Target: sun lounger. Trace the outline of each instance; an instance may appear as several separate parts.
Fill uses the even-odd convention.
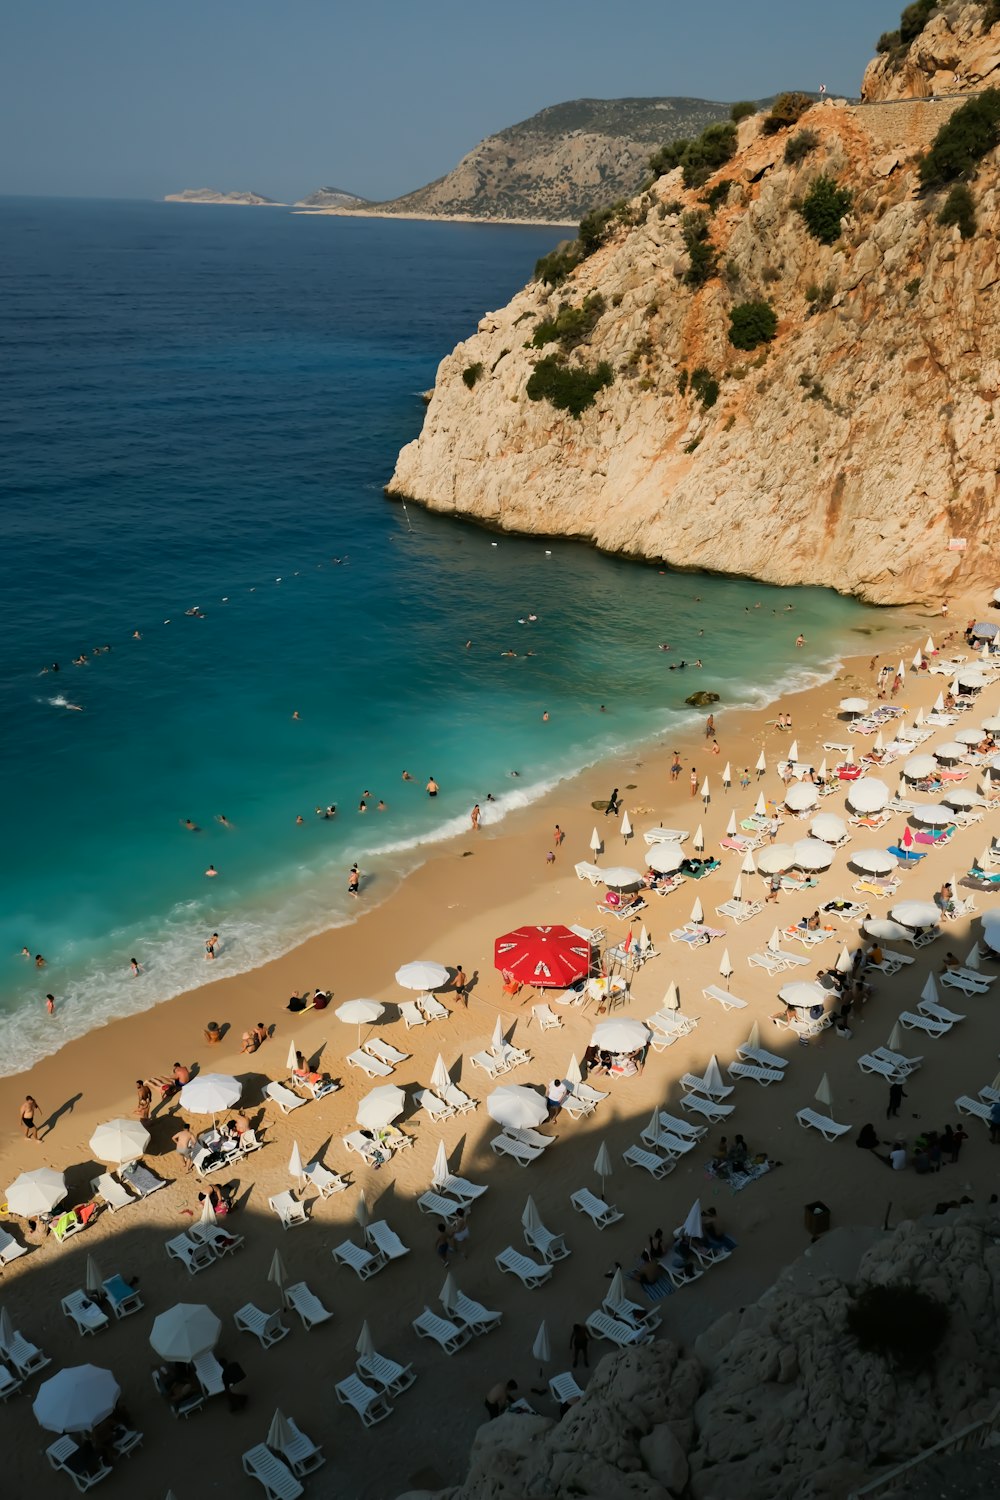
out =
[[[899,1017],[899,1021],[906,1029],[919,1030],[934,1038],[938,1038],[945,1035],[951,1028],[951,1023],[942,1022],[925,1015],[904,1010]]]
[[[217,1223],[213,1224],[194,1223],[188,1232],[192,1238],[210,1247],[218,1258],[231,1254],[244,1245],[244,1235],[237,1234]]]
[[[644,1169],[656,1179],[661,1179],[670,1173],[676,1165],[676,1158],[659,1156],[636,1145],[632,1145],[623,1152],[623,1159],[630,1165]]]
[[[687,1073],[680,1078],[680,1086],[690,1091],[706,1095],[712,1099],[719,1100],[725,1099],[734,1092],[733,1087],[722,1084],[710,1088],[702,1076]]]
[[[788,1063],[788,1059],[777,1055],[759,1047],[753,1047],[748,1044],[742,1044],[736,1049],[739,1056],[759,1066],[770,1069],[784,1069]]]
[[[455,1113],[455,1109],[441,1099],[429,1089],[417,1089],[413,1095],[419,1108],[423,1108],[432,1122],[441,1122],[453,1117]]]
[[[25,1379],[49,1365],[51,1361],[38,1347],[26,1340],[20,1332],[15,1330],[7,1340],[0,1339],[0,1351],[5,1359],[12,1364],[21,1378]]]
[[[119,1273],[103,1281],[103,1290],[112,1312],[118,1320],[142,1309],[144,1305],[143,1300],[138,1290],[127,1282]]]
[[[923,1057],[919,1056],[911,1058],[897,1052],[882,1047],[872,1048],[872,1055],[877,1058],[888,1062],[899,1070],[904,1076],[908,1076],[919,1069],[923,1061]]]
[[[936,1002],[921,999],[918,1003],[917,1009],[922,1014],[934,1020],[954,1025],[966,1019],[964,1015],[952,1011]]]
[[[586,1327],[594,1338],[609,1340],[621,1348],[648,1344],[653,1341],[653,1333],[647,1330],[637,1329],[610,1316],[602,1311],[595,1311],[586,1318]]]
[[[722,1005],[725,1010],[733,1010],[746,1008],[747,1002],[716,985],[711,985],[704,988],[702,992],[705,997],[715,1000]]]
[[[508,1137],[532,1148],[544,1150],[555,1143],[555,1137],[542,1135],[540,1131],[527,1127],[504,1126],[503,1131]]]
[[[469,1328],[474,1336],[481,1336],[499,1326],[502,1320],[502,1312],[492,1311],[459,1291],[452,1307],[445,1310],[460,1326]]]
[[[652,1332],[662,1324],[662,1316],[655,1311],[644,1308],[626,1298],[616,1302],[605,1296],[600,1310],[617,1321],[640,1331]]]
[[[467,1208],[488,1190],[486,1185],[479,1185],[449,1173],[443,1181],[435,1184],[436,1190],[443,1193],[448,1193],[460,1203],[462,1207]]]
[[[478,1105],[478,1100],[472,1098],[465,1093],[454,1083],[450,1083],[447,1088],[440,1095],[449,1106],[458,1113],[463,1113],[474,1111]]]
[[[126,1184],[141,1198],[146,1198],[167,1185],[166,1180],[157,1176],[140,1161],[133,1161],[120,1168],[119,1176],[122,1182]]]
[[[827,940],[832,934],[835,929],[823,927],[813,930],[799,926],[784,928],[783,937],[801,942],[809,948]]]
[[[648,1124],[641,1133],[641,1139],[650,1147],[661,1152],[675,1161],[695,1148],[698,1143],[696,1139],[679,1135],[660,1127],[655,1130]]]
[[[361,1280],[365,1281],[388,1265],[388,1258],[380,1252],[373,1253],[358,1246],[350,1241],[345,1241],[330,1252],[336,1261],[353,1269]]]
[[[305,1205],[297,1200],[289,1189],[268,1198],[268,1205],[278,1216],[284,1230],[306,1223],[307,1219]]]
[[[570,1195],[570,1201],[575,1210],[589,1216],[597,1229],[602,1229],[624,1217],[623,1212],[613,1205],[609,1204],[586,1189],[581,1189]]]
[[[664,842],[671,843],[675,842],[681,844],[689,837],[689,831],[658,827],[646,831],[643,835],[645,843],[649,846]]]
[[[453,1220],[462,1205],[433,1191],[428,1191],[418,1197],[417,1206],[421,1212],[448,1221]]]
[[[525,1226],[523,1232],[525,1241],[529,1247],[537,1251],[547,1263],[552,1263],[567,1258],[571,1253],[562,1235],[552,1233],[541,1224],[532,1230]]]
[[[388,1160],[391,1154],[391,1148],[377,1141],[360,1131],[355,1131],[343,1138],[343,1144],[348,1151],[352,1151],[361,1156],[369,1165],[378,1166]]]
[[[234,1322],[238,1330],[250,1333],[257,1337],[263,1350],[267,1350],[288,1335],[291,1330],[282,1323],[280,1309],[268,1314],[259,1309],[252,1303],[247,1303],[234,1314]]]
[[[23,1386],[23,1381],[15,1375],[4,1363],[0,1360],[0,1402],[6,1404],[7,1400],[21,1390]]]
[[[717,914],[731,918],[738,926],[763,911],[763,902],[751,902],[732,898],[715,908]]]
[[[408,1059],[410,1055],[381,1040],[375,1039],[369,1039],[364,1044],[363,1050],[367,1051],[372,1056],[391,1066],[398,1064]]]
[[[153,1369],[151,1375],[154,1386],[157,1392],[169,1405],[172,1415],[175,1419],[186,1418],[203,1407],[206,1399],[204,1392],[200,1390],[178,1400],[170,1401],[168,1394],[168,1389],[164,1379],[165,1371],[160,1369]]]
[[[483,1051],[472,1055],[470,1060],[473,1066],[480,1067],[492,1080],[507,1070],[508,1065],[494,1056],[490,1051]]]
[[[195,1375],[203,1394],[207,1398],[223,1394],[225,1390],[222,1366],[212,1350],[206,1350],[195,1356],[192,1362]]]
[[[914,958],[908,955],[904,955],[892,950],[883,950],[883,959],[881,963],[876,964],[869,961],[868,967],[884,974],[890,978],[906,966],[911,965],[915,962]]]
[[[118,1182],[112,1173],[107,1172],[92,1180],[90,1185],[92,1197],[101,1199],[113,1213],[137,1202],[137,1198]]]
[[[899,880],[880,881],[874,877],[857,880],[853,885],[853,890],[857,893],[872,896],[878,899],[884,899],[895,893],[899,885]]]
[[[365,1229],[365,1239],[370,1248],[383,1255],[389,1261],[401,1259],[410,1253],[409,1247],[405,1246],[385,1220],[371,1222]]]
[[[784,971],[788,966],[784,961],[769,953],[753,953],[748,956],[749,966],[762,968],[770,975],[775,975]]]
[[[84,1291],[75,1290],[61,1299],[61,1308],[64,1314],[72,1320],[81,1336],[92,1335],[107,1328],[109,1324],[109,1319],[99,1306]]]
[[[694,1030],[697,1024],[697,1018],[682,1016],[679,1011],[656,1012],[646,1019],[646,1024],[652,1032],[650,1043],[654,1051],[661,1052],[681,1038]]]
[[[111,1466],[93,1450],[93,1456],[86,1459],[82,1449],[73,1437],[67,1435],[59,1438],[45,1450],[51,1467],[55,1470],[66,1473],[73,1481],[78,1491],[84,1494],[112,1472]]]
[[[783,1069],[774,1069],[750,1063],[740,1062],[733,1062],[726,1067],[729,1074],[738,1078],[750,1079],[765,1087],[769,1086],[774,1083],[783,1081],[785,1075]]]
[[[27,1253],[27,1247],[21,1244],[11,1235],[4,1230],[0,1228],[0,1270],[4,1269],[15,1260]]]
[[[285,1421],[291,1437],[284,1444],[275,1444],[282,1458],[288,1463],[297,1479],[302,1478],[314,1472],[326,1462],[320,1447],[316,1444],[300,1430],[294,1420],[286,1417]]]
[[[782,962],[786,967],[804,967],[810,965],[816,961],[807,956],[791,953],[778,946],[772,946],[768,944],[766,950],[768,954]]]
[[[390,1076],[394,1070],[391,1064],[386,1063],[371,1055],[362,1048],[347,1055],[346,1062],[366,1073],[370,1078]]]
[[[979,1118],[986,1123],[990,1122],[992,1110],[992,1105],[980,1099],[974,1099],[969,1096],[961,1096],[954,1101],[956,1109],[961,1113]]]
[[[575,1090],[576,1086],[566,1084],[570,1091],[563,1103],[563,1111],[575,1120],[586,1117],[594,1111],[595,1105],[579,1096]]]
[[[561,1029],[563,1022],[551,1010],[546,1002],[532,1007],[532,1016],[538,1023],[541,1029]]]
[[[298,1282],[284,1287],[283,1296],[286,1307],[296,1312],[307,1332],[331,1319],[332,1314],[312,1291],[305,1282]]]
[[[592,1087],[587,1081],[573,1086],[573,1095],[585,1102],[596,1105],[604,1101],[608,1096],[607,1090],[603,1092]]]
[[[845,1134],[851,1129],[850,1125],[841,1125],[834,1121],[828,1116],[819,1113],[809,1108],[803,1108],[796,1113],[796,1119],[802,1128],[810,1128],[818,1130],[827,1141],[832,1141]]]
[[[577,878],[587,880],[594,886],[600,885],[603,878],[603,872],[599,866],[586,861],[579,861],[574,867]]]
[[[214,1264],[216,1260],[215,1252],[211,1247],[190,1238],[187,1234],[181,1233],[166,1242],[166,1252],[168,1257],[180,1261],[188,1272],[192,1276]]]
[[[512,1247],[508,1247],[495,1257],[495,1263],[501,1272],[508,1272],[516,1275],[526,1288],[533,1289],[541,1285],[552,1276],[552,1264],[537,1262]]]
[[[560,1407],[569,1405],[582,1398],[584,1391],[575,1380],[575,1376],[569,1371],[553,1377],[549,1381],[549,1390],[553,1400],[557,1402]]]
[[[669,936],[671,941],[686,944],[692,947],[706,946],[710,941],[708,931],[699,925],[687,925],[671,931]]]
[[[415,1384],[416,1375],[411,1364],[404,1366],[393,1360],[376,1352],[370,1354],[359,1355],[356,1361],[356,1367],[359,1375],[374,1382],[386,1396],[397,1396]]]
[[[272,1081],[265,1086],[264,1093],[265,1099],[277,1104],[281,1111],[285,1115],[309,1102],[280,1083]]]
[[[419,996],[416,1003],[429,1021],[449,1019],[451,1012],[433,996],[428,994]]]
[[[981,982],[977,976],[975,980],[968,975],[953,971],[947,971],[939,976],[939,981],[944,987],[956,989],[968,997],[987,993],[993,976],[985,976]]]
[[[519,1166],[526,1167],[538,1159],[543,1154],[540,1148],[529,1146],[504,1134],[492,1138],[490,1145],[495,1155],[505,1155],[513,1159]]]
[[[321,1198],[328,1198],[347,1189],[348,1185],[347,1181],[340,1175],[327,1169],[322,1163],[317,1160],[309,1163],[304,1167],[303,1174],[307,1182],[318,1191]]]
[[[436,1342],[446,1354],[451,1355],[470,1341],[472,1334],[470,1329],[461,1327],[450,1320],[439,1317],[429,1308],[425,1307],[424,1311],[410,1324],[419,1337],[429,1338]]]
[[[49,1232],[56,1240],[60,1244],[64,1243],[67,1239],[83,1231],[88,1225],[96,1210],[96,1204],[83,1205],[80,1209],[69,1209],[49,1222]],[[90,1211],[84,1215],[85,1209]]]
[[[903,1082],[909,1075],[890,1062],[873,1054],[863,1054],[858,1057],[857,1064],[862,1073],[878,1075],[889,1083]]]
[[[407,1029],[428,1024],[427,1018],[418,1007],[416,1001],[404,1001],[399,1004],[400,1013],[406,1025]]]
[[[531,1054],[526,1050],[518,1048],[505,1041],[498,1055],[504,1066],[504,1072],[531,1062]]]
[[[630,919],[646,908],[643,897],[637,896],[619,906],[613,905],[608,905],[606,901],[597,903],[597,910],[605,917],[611,916],[620,921]]]
[[[242,1454],[242,1466],[245,1473],[259,1481],[264,1488],[267,1500],[295,1500],[304,1493],[303,1487],[284,1462],[273,1454],[266,1445],[260,1444]]]
[[[690,1092],[683,1095],[680,1101],[682,1107],[694,1113],[699,1114],[711,1122],[716,1123],[724,1119],[734,1111],[735,1106],[722,1104],[696,1093]]]

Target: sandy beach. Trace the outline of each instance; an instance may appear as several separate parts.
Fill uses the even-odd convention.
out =
[[[233,1183],[239,1210],[224,1223],[245,1245],[192,1279],[163,1246],[199,1216],[198,1181],[171,1148],[175,1130],[210,1124],[173,1106],[156,1108],[146,1163],[170,1184],[147,1200],[98,1219],[63,1247],[47,1238],[3,1272],[0,1299],[15,1326],[52,1358],[48,1371],[87,1360],[113,1369],[145,1445],[107,1479],[102,1494],[173,1490],[177,1500],[256,1490],[240,1471],[240,1453],[264,1440],[276,1406],[325,1448],[326,1466],[307,1484],[311,1495],[368,1500],[459,1482],[488,1388],[511,1377],[540,1412],[555,1414],[544,1380],[570,1367],[569,1330],[599,1306],[614,1262],[631,1268],[653,1230],[680,1225],[695,1197],[713,1206],[739,1247],[721,1267],[658,1303],[663,1335],[686,1344],[721,1314],[756,1298],[809,1244],[803,1206],[822,1198],[837,1224],[879,1225],[931,1211],[939,1200],[993,1193],[998,1169],[985,1126],[971,1119],[961,1161],[921,1180],[855,1148],[854,1135],[869,1120],[885,1142],[957,1121],[953,1100],[991,1083],[998,1066],[990,996],[941,998],[967,1018],[940,1041],[907,1031],[907,1053],[925,1058],[907,1086],[898,1121],[886,1123],[887,1084],[858,1070],[857,1056],[886,1042],[900,1010],[914,1009],[928,973],[939,973],[946,949],[965,957],[979,929],[975,915],[947,923],[939,940],[917,952],[893,942],[915,960],[892,979],[874,975],[874,993],[845,1038],[828,1029],[807,1044],[771,1024],[781,983],[834,965],[842,945],[857,947],[857,923],[840,924],[800,971],[773,978],[747,964],[776,924],[790,926],[828,900],[853,894],[849,844],[814,888],[781,898],[701,949],[669,940],[700,898],[708,920],[731,893],[742,857],[719,846],[729,815],[747,818],[760,791],[780,804],[784,793],[775,766],[794,737],[801,762],[820,763],[823,742],[853,742],[856,758],[872,746],[837,716],[837,701],[854,692],[876,701],[870,651],[845,663],[835,680],[754,713],[714,706],[720,754],[708,754],[703,736],[660,744],[567,782],[539,804],[441,846],[391,897],[338,928],[248,975],[207,982],[203,988],[89,1034],[20,1076],[0,1079],[0,1108],[8,1124],[0,1154],[1,1183],[39,1164],[67,1171],[68,1205],[87,1201],[99,1170],[87,1143],[100,1121],[135,1112],[135,1080],[168,1073],[174,1061],[243,1080],[243,1106],[266,1146],[215,1179]],[[626,936],[595,909],[602,891],[575,877],[596,824],[605,842],[599,862],[642,866],[647,827],[704,828],[706,852],[722,856],[721,869],[664,897],[650,896],[641,917],[660,955],[637,970],[625,1012],[641,1019],[658,1010],[671,980],[696,1028],[630,1078],[592,1080],[610,1095],[589,1118],[542,1127],[554,1142],[527,1170],[490,1152],[497,1131],[482,1102],[494,1085],[468,1059],[487,1042],[497,1020],[532,1059],[503,1080],[543,1087],[587,1047],[598,1009],[553,1006],[563,1026],[543,1032],[531,1018],[532,994],[505,1001],[493,962],[494,937],[526,922],[584,923]],[[621,1161],[657,1105],[680,1115],[680,1075],[701,1072],[714,1052],[724,1071],[756,1020],[764,1047],[788,1057],[787,1078],[776,1088],[741,1080],[728,1100],[737,1110],[659,1182]],[[151,1320],[177,1301],[207,1302],[224,1322],[218,1349],[244,1366],[249,1404],[231,1416],[222,1397],[177,1426],[152,1384]],[[442,1139],[453,1171],[489,1188],[473,1207],[468,1255],[451,1266],[461,1290],[504,1315],[502,1325],[450,1358],[409,1327],[425,1305],[437,1310],[445,1270],[434,1251],[435,1221],[416,1210]],[[362,995],[384,1003],[385,1015],[367,1034],[409,1053],[392,1077],[412,1098],[399,1124],[414,1144],[376,1172],[343,1148],[360,1099],[378,1083],[344,1062],[359,1034],[332,1014],[338,1004]],[[336,1398],[333,1384],[351,1372],[363,1319],[379,1351],[417,1371],[416,1385],[393,1401],[394,1414],[370,1433]],[[308,1334],[289,1311],[289,1336],[269,1351],[233,1327],[232,1314],[248,1301],[269,1312],[280,1300],[266,1273],[279,1248],[291,1281],[305,1280],[334,1316]],[[60,1310],[60,1298],[84,1285],[88,1253],[106,1275],[139,1276],[144,1310],[84,1342]],[[408,1031],[399,1015],[395,968],[416,957],[463,967],[471,982],[467,1009],[442,990],[450,1018]],[[493,1263],[506,1245],[525,1250],[519,1216],[530,1192],[548,1229],[564,1233],[572,1253],[541,1290],[528,1291]],[[5,1410],[24,1425],[6,1454],[9,1493],[70,1493],[46,1466],[47,1436],[30,1417],[38,1375]],[[322,1201],[307,1188],[308,1224],[284,1233],[266,1198],[292,1186],[287,1163],[294,1144],[350,1179],[349,1190]],[[998,824],[990,811],[915,868],[902,871],[899,896],[927,900],[955,871],[961,879]],[[354,1213],[362,1190],[372,1219],[386,1219],[411,1252],[364,1284],[330,1255],[345,1238],[362,1241]],[[286,1117],[259,1102],[267,1079],[285,1080],[291,1042],[342,1087]],[[738,1193],[705,1172],[715,1141],[737,1131],[780,1166]],[[985,600],[952,604],[951,616],[876,636],[879,664],[912,658],[927,636],[956,635],[949,651],[968,657],[960,626]],[[411,1086],[427,1086],[438,1053],[479,1108],[436,1126],[414,1105]],[[614,1163],[606,1194],[625,1217],[602,1233],[571,1209],[570,1192],[601,1187],[592,1165],[603,1141]],[[834,1114],[851,1132],[833,1145],[795,1123],[827,1075]],[[909,671],[895,704],[927,711],[948,678]],[[730,988],[747,1006],[730,1011],[701,993],[720,979],[723,947],[734,965]],[[319,986],[334,991],[329,1009],[292,1016],[285,1008],[290,994]],[[26,1091],[40,1102],[40,1141],[21,1140],[16,1124]],[[906,822],[900,813],[880,832],[851,828],[854,847],[895,843]],[[594,810],[617,784],[636,836],[626,845],[617,818]],[[274,1033],[253,1057],[240,1056],[240,1035],[260,1019]],[[530,1349],[544,1318],[554,1357],[542,1380]],[[1000,688],[988,687],[962,725],[1000,711]],[[743,792],[738,778],[764,750],[768,771]],[[709,806],[688,790],[691,766],[711,783]],[[787,820],[781,839],[805,837],[811,817]],[[1000,898],[960,887],[982,913]],[[218,1047],[202,1040],[210,1019],[227,1029]],[[744,876],[744,894],[763,900],[764,880]],[[841,793],[823,800],[822,810],[847,816]],[[667,770],[675,747],[685,768],[674,785]],[[792,735],[773,726],[777,710],[792,714]],[[611,1346],[591,1343],[591,1369]],[[22,1240],[20,1221],[7,1214],[2,1224]],[[898,764],[879,774],[895,788]]]

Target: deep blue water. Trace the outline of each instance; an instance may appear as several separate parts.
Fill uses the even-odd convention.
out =
[[[499,813],[602,753],[677,721],[684,692],[701,685],[747,701],[832,660],[868,614],[819,590],[795,590],[795,623],[819,646],[796,653],[783,592],[736,581],[685,578],[599,556],[579,546],[507,538],[387,503],[381,492],[400,446],[417,433],[438,359],[517,289],[564,231],[300,217],[279,211],[143,203],[0,199],[0,554],[3,645],[0,702],[4,851],[0,881],[0,1071],[10,1071],[108,1016],[153,1003],[204,978],[203,938],[217,928],[224,942],[215,973],[244,968],[349,914],[345,872],[359,858],[376,896],[419,855],[420,844],[466,822],[469,805],[493,792]],[[706,663],[697,680],[666,676],[662,640]],[[44,973],[19,956],[22,945],[48,959]],[[435,803],[422,793],[431,772],[443,788]],[[54,1022],[43,1013],[48,988],[60,1003]],[[748,642],[745,608],[762,605]],[[314,808],[333,802],[336,820],[318,820]],[[134,953],[147,971],[137,982],[127,968]]]

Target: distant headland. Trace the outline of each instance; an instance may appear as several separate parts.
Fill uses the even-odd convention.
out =
[[[163,201],[204,204],[216,204],[248,206],[286,207],[287,205],[279,203],[264,196],[251,191],[240,191],[226,192],[210,188],[199,188],[166,195]]]

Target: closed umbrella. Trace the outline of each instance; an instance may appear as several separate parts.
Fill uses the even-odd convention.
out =
[[[732,974],[734,972],[727,947],[723,952],[719,970],[721,976],[726,980],[728,990]]]
[[[650,1034],[645,1025],[639,1021],[626,1017],[620,1017],[599,1022],[592,1034],[591,1043],[599,1049],[613,1053],[630,1053],[641,1049],[646,1045]]]
[[[815,806],[818,800],[818,793],[816,788],[810,781],[801,781],[792,784],[787,788],[784,799],[785,804],[791,811],[805,811]]]
[[[358,1030],[358,1045],[360,1045],[360,1033],[362,1025],[372,1024],[380,1018],[384,1012],[384,1006],[375,1000],[367,998],[356,998],[343,1003],[334,1011],[337,1018],[346,1023],[356,1025]]]
[[[795,763],[798,759],[798,748],[797,739],[793,739],[787,751],[787,761]]]
[[[947,825],[953,821],[954,814],[951,808],[939,803],[916,807],[912,811],[911,815],[914,820],[929,826],[936,826]]]
[[[725,789],[728,790],[731,784],[732,777],[731,774],[731,766],[729,762],[727,762],[722,773],[722,782]]]
[[[859,697],[849,697],[840,701],[839,707],[840,712],[852,718],[863,715],[868,711],[869,704],[867,700]]]
[[[440,1092],[448,1089],[451,1082],[450,1074],[444,1063],[442,1055],[438,1054],[436,1062],[430,1078],[430,1084],[432,1089]]]
[[[449,1271],[439,1293],[439,1298],[444,1308],[449,1314],[453,1312],[458,1301],[459,1289],[453,1275]]]
[[[742,874],[737,876],[732,889],[732,898],[737,901],[742,901],[743,893],[742,878]]]
[[[851,784],[847,794],[847,802],[856,811],[862,813],[873,813],[882,810],[890,800],[890,792],[885,783],[876,778],[864,777]]]
[[[601,878],[608,887],[616,889],[623,889],[640,884],[642,878],[640,872],[628,867],[612,867],[602,871]]]
[[[150,1345],[161,1358],[171,1361],[190,1363],[197,1355],[215,1347],[221,1331],[221,1320],[204,1304],[179,1303],[157,1316],[153,1323],[150,1335]]]
[[[832,1118],[833,1100],[832,1089],[827,1074],[824,1073],[814,1096],[818,1102],[826,1105]]]
[[[678,989],[675,981],[671,981],[668,986],[664,999],[664,1008],[668,1010],[678,1011],[680,1008],[680,1001]]]
[[[795,863],[800,869],[812,871],[825,870],[832,864],[835,852],[829,845],[818,839],[807,838],[796,842],[793,846]]]
[[[236,1078],[222,1074],[200,1074],[181,1089],[179,1097],[182,1108],[192,1113],[215,1115],[234,1106],[241,1098],[242,1086]]]
[[[286,1058],[286,1066],[290,1072],[295,1070],[298,1066],[298,1050],[294,1038],[290,1043]]]
[[[395,981],[403,988],[420,991],[432,991],[441,988],[450,981],[450,971],[442,965],[431,961],[413,961],[403,965],[395,972]]]
[[[693,841],[693,847],[696,852],[703,852],[705,847],[705,841],[703,829],[700,823],[696,830]]]
[[[282,1453],[293,1444],[296,1438],[296,1431],[291,1425],[280,1409],[276,1409],[266,1437],[266,1445],[277,1452]]]
[[[103,1284],[104,1278],[100,1267],[93,1254],[87,1254],[86,1266],[85,1290],[92,1295],[98,1295],[103,1293]]]
[[[700,898],[696,898],[691,910],[690,921],[697,924],[704,922],[704,914],[702,904]]]
[[[763,775],[766,770],[766,756],[762,748],[756,762],[755,767],[758,778]]]
[[[754,1049],[759,1049],[760,1045],[760,1030],[758,1021],[753,1021],[747,1040],[746,1047]]]
[[[824,757],[820,765],[818,773],[821,779],[825,781],[828,773],[827,768],[827,759]]]
[[[542,1227],[542,1222],[538,1213],[533,1197],[528,1195],[521,1217],[521,1222],[524,1229],[534,1231]]]
[[[88,1364],[61,1369],[40,1386],[32,1407],[33,1412],[40,1426],[54,1433],[88,1433],[113,1413],[121,1394],[121,1389],[111,1371]]]
[[[548,1114],[544,1095],[526,1086],[513,1084],[498,1087],[487,1097],[486,1106],[490,1117],[501,1125],[516,1128],[532,1128],[544,1122]]]
[[[617,1266],[607,1291],[607,1301],[615,1306],[629,1299],[625,1287],[623,1274],[620,1266]],[[658,1126],[658,1115],[653,1115],[656,1121]]]
[[[879,730],[876,736],[873,748],[878,752],[882,752],[885,747],[884,738],[881,730]]]
[[[738,828],[735,810],[731,814],[726,826],[726,836],[731,837],[736,835]]]
[[[633,836],[633,829],[628,816],[627,811],[623,816],[621,826],[621,833],[623,838],[626,842]]]
[[[844,820],[834,814],[824,812],[815,816],[810,823],[810,835],[814,838],[833,844],[837,843],[847,835],[847,828]]]
[[[607,1177],[612,1175],[612,1165],[606,1142],[602,1142],[594,1163],[594,1170],[601,1178],[601,1197],[605,1197],[606,1181]]]
[[[285,1300],[284,1296],[287,1271],[279,1250],[275,1249],[266,1279],[276,1286],[281,1294],[283,1305]]]
[[[505,1040],[502,1019],[498,1013],[491,1039],[491,1048],[495,1051],[499,1051],[505,1046]]]
[[[582,1082],[582,1076],[580,1066],[576,1054],[572,1054],[570,1062],[563,1075],[564,1081],[569,1084],[576,1085]]]
[[[296,1139],[293,1144],[289,1160],[288,1169],[290,1176],[300,1180],[304,1175],[303,1166],[299,1145]]]
[[[861,872],[877,875],[889,875],[897,866],[899,860],[886,849],[870,848],[863,848],[852,852],[848,863]]]
[[[893,1026],[888,1037],[886,1045],[888,1050],[896,1053],[900,1053],[903,1046],[903,1038],[902,1029],[898,1020]]]
[[[716,1055],[713,1053],[706,1068],[703,1079],[706,1090],[710,1093],[721,1093],[725,1088]]]
[[[810,1009],[818,1005],[825,1006],[831,995],[817,983],[810,981],[791,981],[779,989],[778,996],[787,1005],[797,1009]]]
[[[360,1101],[356,1115],[357,1124],[370,1129],[377,1129],[388,1125],[402,1113],[406,1104],[406,1096],[404,1090],[394,1085],[383,1085],[372,1090]]]
[[[846,945],[842,945],[835,965],[837,972],[844,974],[849,973],[853,967],[852,959]]]
[[[362,1229],[366,1228],[370,1221],[370,1216],[365,1191],[362,1189],[356,1201],[354,1215],[356,1221]]]
[[[795,863],[794,851],[790,845],[780,844],[774,844],[758,852],[757,857],[757,866],[759,871],[766,874],[773,874],[782,873],[792,868]]]
[[[600,853],[603,847],[600,833],[595,826],[593,829],[589,845],[592,852],[596,855]]]
[[[535,1337],[532,1347],[532,1355],[538,1361],[539,1369],[539,1381],[544,1380],[544,1365],[551,1362],[552,1355],[546,1322],[543,1320],[540,1325]],[[532,1388],[533,1394],[545,1394],[545,1386],[537,1388]]]
[[[741,864],[741,873],[749,875],[753,875],[757,873],[757,868],[752,849],[748,849]]]
[[[450,1168],[443,1139],[438,1145],[432,1173],[432,1186],[438,1190],[450,1177]]]
[[[150,1141],[150,1134],[140,1120],[117,1118],[98,1126],[89,1142],[90,1149],[98,1160],[120,1164],[128,1162],[142,1156]]]
[[[0,1347],[4,1350],[8,1349],[14,1340],[14,1333],[9,1314],[5,1306],[0,1309]]]
[[[760,792],[756,801],[754,809],[755,815],[759,817],[765,816],[767,812],[767,804],[762,792]]]
[[[6,1189],[7,1208],[10,1212],[21,1217],[30,1217],[49,1212],[66,1197],[67,1190],[63,1173],[50,1168],[40,1167],[20,1174]]]
[[[369,1357],[375,1353],[375,1347],[367,1320],[362,1323],[361,1331],[355,1346],[356,1353],[362,1357]]]
[[[660,873],[671,873],[679,869],[686,856],[678,843],[662,843],[654,846],[649,852],[647,862],[650,868]]]
[[[891,907],[889,914],[892,919],[908,928],[918,929],[938,926],[941,914],[933,903],[917,901],[902,901]]]
[[[682,1234],[691,1240],[700,1240],[703,1234],[702,1215],[700,1199],[696,1199],[686,1217],[682,1229]]]
[[[964,966],[975,971],[979,971],[980,967],[981,955],[978,942],[975,942],[966,957]]]
[[[931,972],[927,977],[921,993],[921,1000],[935,1005],[939,1003],[939,996],[934,976]]]
[[[907,779],[914,780],[922,780],[932,775],[937,768],[935,759],[932,755],[925,753],[919,753],[910,757],[903,763],[902,772]]]
[[[913,670],[919,671],[923,663],[923,657],[921,652],[918,648],[912,659],[911,665]]]
[[[930,655],[935,653],[937,649],[931,636],[929,636],[924,646],[924,650],[925,654]]]
[[[216,1222],[215,1208],[210,1194],[205,1194],[203,1198],[203,1204],[201,1212],[199,1216],[199,1223],[204,1224],[212,1224]]]
[[[700,795],[704,805],[707,809],[711,799],[710,787],[707,775],[703,781],[701,788]]]

